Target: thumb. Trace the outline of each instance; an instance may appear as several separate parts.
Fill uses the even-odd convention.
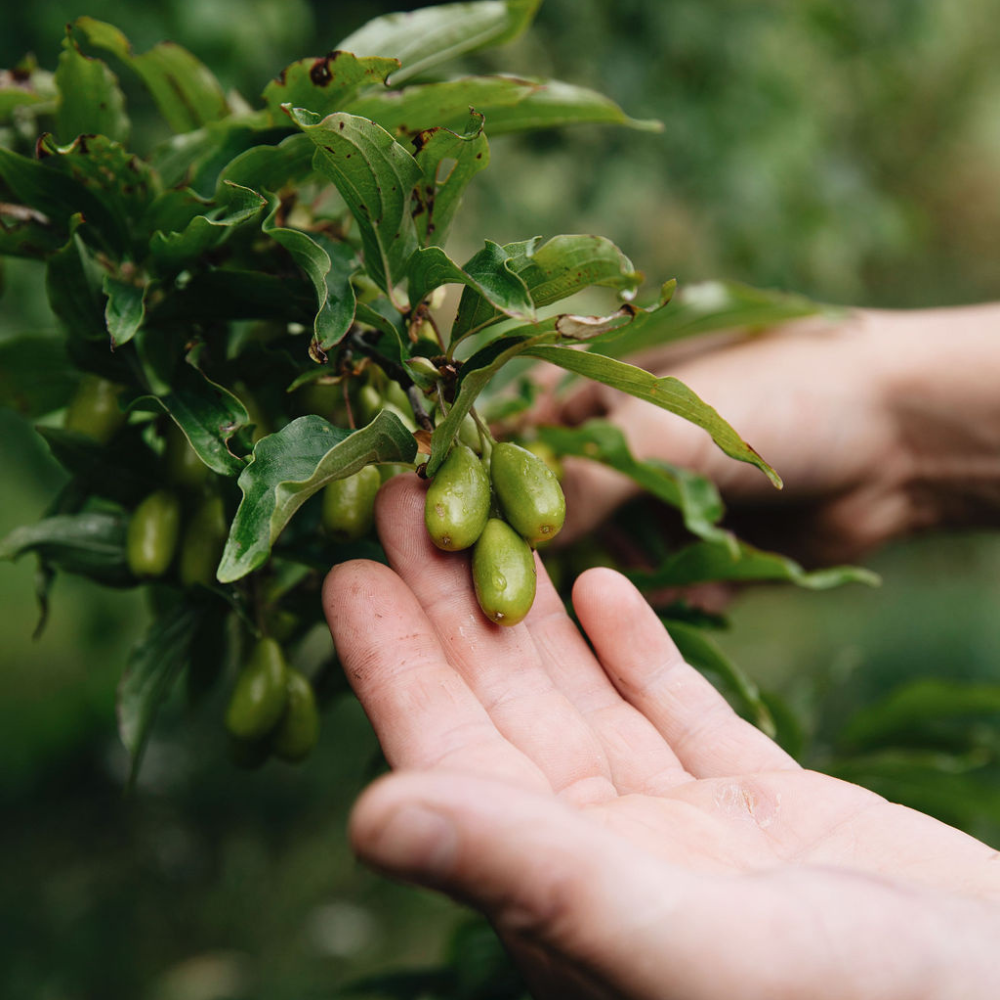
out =
[[[688,897],[697,878],[671,868],[670,884],[657,876],[664,863],[622,842],[594,820],[555,799],[522,790],[502,782],[453,773],[408,772],[382,778],[363,794],[352,815],[350,832],[354,849],[364,861],[389,875],[441,891],[484,912],[501,935],[533,946],[562,966],[588,976],[591,981],[632,997],[664,997],[662,971],[651,969],[651,958],[662,959],[665,940],[682,917],[683,898]]]

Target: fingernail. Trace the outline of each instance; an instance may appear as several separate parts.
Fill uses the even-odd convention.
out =
[[[442,877],[453,867],[457,846],[457,835],[454,826],[445,816],[422,805],[403,805],[395,810],[375,838],[363,851],[367,859],[380,867],[402,874]]]

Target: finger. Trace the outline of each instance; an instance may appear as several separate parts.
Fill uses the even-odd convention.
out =
[[[340,564],[328,573],[323,592],[324,609],[344,671],[374,727],[390,766],[424,769],[436,766],[461,769],[506,778],[530,787],[549,788],[539,770],[500,735],[482,705],[448,663],[435,632],[412,592],[394,572],[378,563],[358,560]]]
[[[592,801],[617,795],[611,780],[610,770],[598,738],[547,673],[525,622],[510,628],[493,624],[481,612],[473,592],[468,554],[440,552],[432,543],[423,525],[424,487],[412,477],[395,477],[381,489],[375,509],[379,535],[392,566],[417,597],[433,627],[448,660],[484,708],[498,731],[538,766],[556,792],[573,796],[578,801]],[[527,617],[551,613],[551,607],[542,606]]]
[[[573,593],[573,605],[602,665],[624,698],[652,722],[689,773],[699,778],[799,767],[794,760],[760,731],[737,715],[725,699],[697,670],[685,663],[661,622],[633,585],[613,570],[600,568],[587,571],[577,580]]]

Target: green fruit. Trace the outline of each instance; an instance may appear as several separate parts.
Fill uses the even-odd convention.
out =
[[[469,447],[479,456],[482,452],[482,439],[477,425],[471,414],[467,414],[460,425],[457,437],[459,441]]]
[[[178,540],[181,508],[177,495],[162,489],[147,496],[132,513],[127,532],[127,560],[132,573],[139,577],[158,577],[166,572],[174,558]]]
[[[536,571],[533,553],[523,538],[505,522],[497,518],[490,518],[473,550],[472,563],[473,581],[478,602],[484,613],[494,622],[507,626],[518,624],[528,613],[534,600],[536,585]]]
[[[437,547],[449,551],[458,551],[474,545],[486,525],[489,516],[490,494],[489,478],[479,459],[466,445],[456,443],[441,466],[427,490],[425,501],[425,524],[432,540]]]
[[[231,735],[243,740],[253,740],[263,736],[272,730],[283,714],[288,698],[288,669],[280,645],[272,638],[263,638],[256,644],[249,662],[239,675],[226,711],[225,724]]]
[[[210,496],[195,510],[184,531],[181,546],[178,571],[180,581],[184,587],[209,586],[216,582],[216,573],[228,533],[228,528],[222,498],[218,496]]]
[[[183,431],[172,422],[167,431],[164,458],[168,480],[175,486],[194,491],[199,490],[207,480],[210,470],[203,462],[189,442]]]
[[[361,469],[358,473],[330,483],[324,490],[322,504],[322,522],[327,531],[338,541],[353,541],[361,538],[371,530],[373,524],[375,498],[382,481],[380,473],[375,466],[369,465]]]
[[[532,545],[554,538],[562,527],[565,519],[565,499],[557,478],[544,461],[524,448],[508,442],[502,442],[493,448],[491,459],[491,480],[504,516],[511,526]]]
[[[82,379],[67,408],[64,423],[66,429],[92,438],[102,444],[107,443],[125,422],[126,416],[119,406],[119,397],[123,387],[95,375],[87,374]]]
[[[312,686],[302,674],[294,670],[289,670],[287,682],[287,701],[285,711],[271,735],[270,744],[272,752],[283,760],[296,762],[306,758],[318,742],[319,726],[319,717]]]
[[[558,481],[562,481],[564,474],[563,464],[554,449],[543,441],[536,439],[525,444],[524,448],[542,460],[553,473]]]

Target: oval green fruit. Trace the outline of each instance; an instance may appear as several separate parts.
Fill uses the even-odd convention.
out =
[[[492,621],[507,626],[518,624],[528,613],[533,603],[536,587],[536,571],[533,553],[523,538],[502,519],[493,518],[488,521],[473,551],[472,562],[472,574],[477,599],[482,610]]]
[[[489,516],[490,494],[489,477],[477,456],[465,445],[456,442],[428,488],[425,499],[425,525],[432,540],[438,548],[448,551],[458,551],[474,545],[486,525]]]
[[[228,533],[228,528],[222,498],[218,496],[210,496],[204,500],[191,517],[183,533],[179,560],[178,573],[180,581],[184,587],[209,586],[216,582],[216,573]]]
[[[176,495],[166,490],[160,490],[149,495],[140,503],[131,516],[127,531],[127,559],[130,569],[136,576],[145,578],[161,576],[166,572],[173,560],[177,546],[180,523],[180,503]]]
[[[239,675],[228,705],[225,717],[226,728],[234,736],[243,740],[254,740],[270,732],[282,717],[288,700],[288,669],[280,646],[273,638],[263,638],[255,646],[249,662]]]
[[[338,541],[353,541],[361,538],[369,532],[373,524],[375,498],[382,481],[380,473],[374,465],[368,465],[355,474],[330,483],[324,490],[322,504],[322,522],[327,531]]]
[[[119,406],[119,397],[123,387],[93,374],[85,374],[67,408],[64,423],[65,429],[85,435],[103,444],[107,443],[125,422],[126,416]]]
[[[175,486],[194,491],[199,489],[205,484],[210,471],[189,442],[185,434],[175,423],[171,423],[167,431],[164,458],[168,480]]]
[[[566,509],[563,491],[555,475],[543,460],[524,448],[508,442],[502,442],[493,448],[491,459],[491,474],[492,484],[504,516],[511,526],[533,546],[554,538],[564,524]]]
[[[308,756],[318,741],[319,727],[319,715],[312,687],[308,680],[300,672],[289,669],[287,683],[287,703],[283,714],[271,735],[270,744],[272,752],[281,759],[291,762],[298,762]]]

